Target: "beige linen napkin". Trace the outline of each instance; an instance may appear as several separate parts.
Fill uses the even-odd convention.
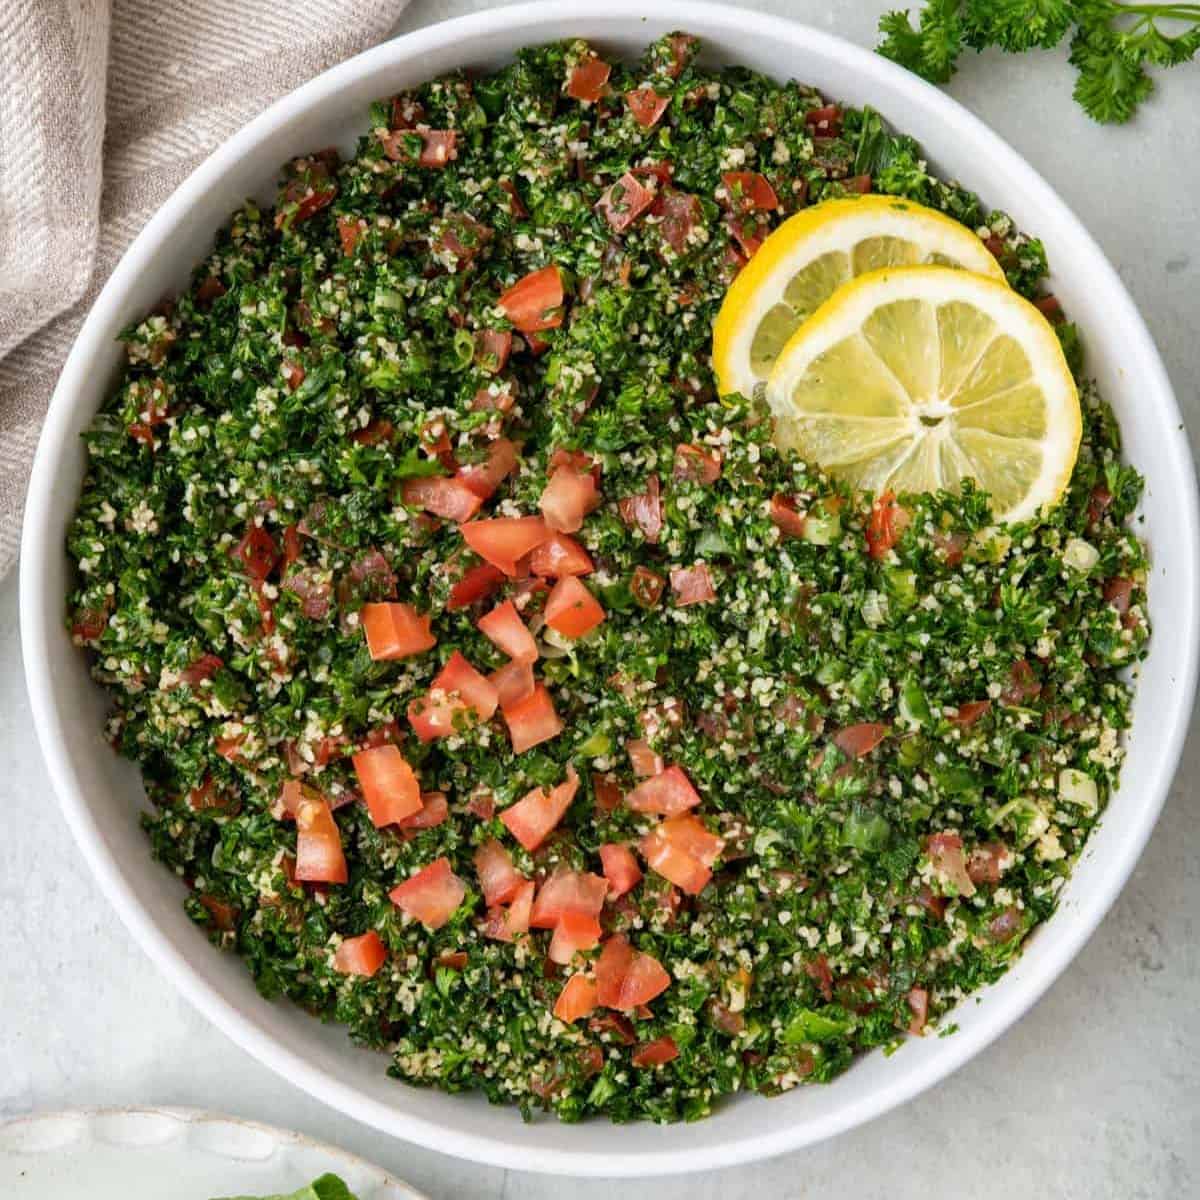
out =
[[[16,561],[24,492],[42,419],[64,359],[87,309],[129,242],[184,177],[221,142],[275,99],[329,66],[366,48],[393,27],[407,0],[66,0],[0,0],[0,578]]]

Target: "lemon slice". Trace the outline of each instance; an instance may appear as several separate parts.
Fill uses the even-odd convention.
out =
[[[1078,393],[1053,328],[1036,308],[1000,282],[960,270],[937,267],[907,267],[870,272],[842,286],[788,341],[771,372],[765,393],[776,419],[776,441],[866,493],[958,490],[962,480],[972,478],[990,494],[997,521],[1023,521],[1059,498],[1069,482],[1082,432]]]
[[[880,268],[928,264],[958,267],[1003,280],[1004,274],[994,257],[972,231],[936,210],[896,197],[869,195],[861,197],[829,200],[795,214],[771,234],[729,288],[714,327],[713,362],[722,395],[737,392],[749,397],[764,383],[779,352],[796,329],[842,284],[854,277]]]

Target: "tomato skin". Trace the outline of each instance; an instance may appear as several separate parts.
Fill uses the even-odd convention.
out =
[[[845,754],[852,758],[859,758],[876,748],[889,734],[890,726],[879,723],[862,723],[843,728],[833,735],[834,744]]]
[[[593,1012],[597,1005],[595,982],[582,973],[576,973],[569,977],[560,993],[553,1010],[553,1015],[559,1020],[569,1024]]]
[[[632,890],[644,878],[632,852],[627,845],[614,843],[605,843],[599,849],[604,874],[609,886],[609,897],[616,899]]]
[[[478,555],[508,576],[513,577],[518,573],[517,564],[528,554],[550,538],[552,531],[541,517],[529,517],[509,518],[503,517],[472,521],[462,527],[462,534],[468,546]]]
[[[477,622],[477,628],[515,663],[532,663],[538,659],[538,649],[532,634],[522,620],[511,600],[505,600]]]
[[[556,923],[547,956],[553,962],[559,965],[568,965],[572,960],[576,953],[592,949],[600,943],[601,927],[596,917],[567,912]]]
[[[483,562],[469,568],[451,587],[446,607],[450,611],[456,611],[468,607],[478,601],[487,598],[499,588],[505,577],[503,572],[491,563]]]
[[[462,902],[466,892],[466,885],[452,871],[448,858],[441,857],[414,874],[389,892],[389,897],[393,903],[432,931],[444,926]]]
[[[582,527],[585,516],[599,505],[600,497],[594,476],[591,472],[580,472],[571,466],[560,466],[552,472],[539,501],[539,506],[548,529],[553,532],[569,534],[576,532]]]
[[[656,1067],[672,1061],[679,1056],[679,1050],[673,1039],[667,1035],[637,1047],[630,1061],[635,1068]]]
[[[625,796],[625,804],[634,811],[669,816],[678,815],[700,804],[701,798],[682,769],[674,765],[646,779]]]
[[[519,332],[528,334],[558,327],[563,322],[562,306],[565,299],[561,276],[557,265],[550,265],[525,275],[501,294],[496,303]]]
[[[708,603],[716,600],[716,592],[706,563],[699,563],[692,567],[686,568],[672,568],[670,572],[670,581],[676,605],[682,607],[699,603]]]
[[[400,822],[420,812],[423,806],[418,779],[396,745],[384,745],[361,751],[353,755],[353,764],[373,824],[378,828]]]
[[[521,799],[499,814],[500,820],[527,851],[534,851],[561,821],[575,796],[580,780],[572,767],[568,769],[568,779],[549,791],[541,787],[534,788]]]
[[[488,499],[495,493],[501,482],[508,477],[517,466],[518,458],[516,446],[508,438],[497,438],[488,445],[486,460],[482,463],[459,468],[456,479],[482,501]]]
[[[605,610],[582,582],[575,576],[565,576],[558,581],[547,599],[544,611],[546,624],[560,634],[573,639],[584,636],[603,622],[606,618]]]
[[[573,68],[568,78],[565,89],[567,95],[576,100],[586,103],[593,103],[601,98],[607,91],[607,84],[611,71],[611,65],[593,55]]]
[[[298,833],[295,876],[298,881],[345,884],[348,879],[348,870],[341,843],[340,833],[327,801],[321,797],[316,799],[305,799],[299,805],[296,815]]]
[[[371,930],[356,937],[344,938],[334,954],[334,969],[344,974],[369,978],[374,976],[387,959],[387,950],[377,932]]]
[[[756,172],[729,172],[722,174],[721,178],[727,194],[730,207],[736,211],[744,212],[753,211],[771,211],[779,208],[778,198],[769,181],[762,175]]]
[[[602,194],[594,207],[605,219],[614,233],[622,233],[654,204],[655,192],[644,186],[633,172],[626,172]]]
[[[490,838],[477,848],[474,854],[474,861],[484,899],[488,907],[510,903],[527,881],[514,867],[509,853],[497,839]]]
[[[625,93],[624,98],[630,113],[641,128],[649,129],[656,125],[670,104],[671,96],[660,96],[653,87],[646,86]]]
[[[555,533],[532,551],[530,557],[530,569],[534,575],[551,578],[585,575],[594,571],[594,565],[586,550],[574,539],[561,533]]]
[[[607,880],[590,872],[578,872],[559,866],[541,887],[533,905],[530,917],[530,928],[553,929],[567,913],[596,918],[602,909],[607,891]]]
[[[896,503],[894,494],[889,490],[881,494],[873,504],[866,531],[866,540],[870,556],[877,560],[882,560],[899,540],[900,536],[910,519],[909,513]]]
[[[405,480],[400,491],[405,505],[421,508],[437,516],[462,524],[468,521],[478,513],[483,501],[479,493],[459,477],[441,476],[430,476]]]
[[[422,615],[410,604],[393,602],[365,603],[359,613],[371,658],[375,661],[396,660],[425,652],[437,644],[436,636],[431,633],[431,614]]]
[[[530,695],[516,704],[503,710],[503,715],[509,730],[513,751],[520,753],[557,736],[565,726],[558,716],[549,693],[543,684],[538,683]]]

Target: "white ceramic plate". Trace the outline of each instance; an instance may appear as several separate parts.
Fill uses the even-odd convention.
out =
[[[416,1191],[360,1158],[294,1133],[230,1117],[176,1108],[75,1110],[18,1118],[0,1125],[0,1196],[8,1200],[193,1200],[293,1192],[326,1172],[339,1175],[359,1200],[424,1200]]]
[[[279,102],[233,137],[186,181],[135,241],[97,301],[62,374],[40,442],[28,499],[22,546],[21,613],[24,658],[35,724],[64,813],[94,873],[132,931],[181,990],[240,1045],[311,1094],[371,1125],[456,1155],[523,1169],[612,1176],[703,1170],[784,1152],[863,1123],[947,1075],[999,1035],[1043,993],[1094,930],[1132,870],[1158,815],[1181,750],[1195,687],[1198,631],[1197,558],[1200,553],[1195,476],[1178,408],[1150,335],[1116,274],[1090,236],[1048,184],[999,138],[950,98],[882,58],[815,29],[733,7],[668,0],[568,1],[501,8],[415,32],[337,67]],[[1128,456],[1148,477],[1143,526],[1155,561],[1149,593],[1154,636],[1141,672],[1124,781],[1064,893],[1060,910],[1000,982],[960,1007],[954,1037],[913,1040],[892,1058],[870,1054],[829,1086],[801,1088],[773,1101],[749,1096],[724,1104],[701,1126],[522,1123],[515,1112],[470,1096],[410,1088],[386,1077],[382,1058],[351,1046],[341,1030],[259,997],[241,961],[214,952],[182,910],[179,882],[152,861],[134,813],[144,799],[136,769],[114,756],[101,735],[105,701],[63,630],[63,599],[71,579],[62,543],[85,463],[79,438],[118,374],[122,356],[115,334],[185,282],[216,230],[247,194],[269,192],[281,162],[331,142],[349,148],[365,126],[370,101],[458,66],[497,66],[522,46],[575,35],[592,39],[608,54],[633,56],[657,36],[676,28],[702,36],[710,63],[742,63],[781,78],[803,79],[852,104],[870,104],[922,143],[931,160],[1045,240],[1055,270],[1052,287],[1086,335],[1089,367],[1120,416]]]

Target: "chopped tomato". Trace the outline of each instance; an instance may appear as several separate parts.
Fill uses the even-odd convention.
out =
[[[749,213],[738,216],[732,214],[726,217],[725,223],[731,234],[735,238],[747,260],[755,255],[770,232],[770,225],[766,218]]]
[[[549,538],[552,532],[541,517],[502,517],[470,522],[462,527],[463,538],[474,552],[510,577],[518,574],[517,563]]]
[[[333,965],[336,970],[344,974],[367,977],[373,977],[387,959],[387,951],[377,932],[372,930],[357,937],[344,938],[335,952]]]
[[[553,471],[539,501],[539,505],[548,528],[559,533],[573,533],[581,528],[585,516],[599,505],[600,497],[594,476],[590,471],[584,473],[564,464]]]
[[[532,663],[539,657],[536,643],[528,628],[524,623],[511,600],[505,600],[478,621],[477,628],[515,663]]]
[[[577,913],[569,912],[563,915],[556,924],[548,952],[549,960],[562,966],[569,964],[577,953],[595,948],[599,943],[602,931],[598,918]]]
[[[907,1001],[912,1015],[907,1030],[914,1035],[920,1035],[924,1030],[928,1016],[928,991],[920,987],[914,987],[908,992]]]
[[[947,566],[955,567],[961,564],[968,541],[967,535],[958,532],[948,533],[934,533],[932,539],[935,545],[940,552]]]
[[[580,973],[576,973],[569,977],[560,993],[553,1010],[553,1015],[559,1020],[569,1024],[591,1013],[597,1006],[595,981]]]
[[[213,896],[206,894],[201,894],[196,898],[208,913],[213,925],[218,931],[228,933],[234,931],[236,927],[237,909],[233,906]]]
[[[497,906],[489,909],[484,928],[484,935],[490,938],[511,943],[520,935],[529,932],[530,916],[536,886],[531,880],[520,885],[512,901],[507,908]]]
[[[474,713],[474,719],[466,718],[468,723],[490,721],[499,703],[499,694],[494,684],[475,669],[459,652],[455,652],[432,682],[430,692],[424,697],[413,700],[408,706],[407,715],[414,730],[423,742],[453,734],[464,722],[463,714]]]
[[[670,581],[676,604],[680,607],[698,603],[707,603],[716,600],[716,594],[707,565],[703,562],[689,568],[672,568],[670,572]]]
[[[499,701],[495,687],[465,659],[461,652],[455,651],[431,684],[432,690],[439,690],[449,695],[458,695],[465,704],[476,712],[480,720],[489,720],[497,708]]]
[[[625,804],[634,811],[669,816],[680,814],[698,805],[701,799],[683,770],[677,766],[672,766],[645,780],[625,796]]]
[[[1101,520],[1113,501],[1113,497],[1109,489],[1105,485],[1101,484],[1095,487],[1090,494],[1087,512],[1088,524],[1094,526]]]
[[[527,662],[511,661],[489,675],[489,679],[496,688],[501,708],[505,710],[513,707],[534,693],[535,682],[532,666]]]
[[[617,503],[621,518],[628,525],[638,527],[648,543],[654,544],[658,542],[663,522],[659,480],[655,474],[647,478],[647,492],[623,498]]]
[[[337,216],[337,228],[344,256],[349,257],[353,255],[358,242],[363,233],[367,231],[367,223],[364,219],[344,216]]]
[[[477,601],[486,598],[499,588],[504,579],[504,573],[490,563],[484,562],[471,567],[451,587],[446,607],[450,612],[468,607]]]
[[[490,907],[512,901],[526,880],[514,867],[509,853],[496,838],[490,838],[475,849],[474,862],[485,902]]]
[[[516,704],[503,710],[503,715],[509,730],[513,751],[520,753],[557,736],[564,726],[555,709],[551,698],[544,685],[539,683],[530,695]]]
[[[667,74],[672,78],[677,78],[689,64],[695,53],[697,38],[689,34],[673,34],[668,37],[668,46],[672,59],[671,63],[667,68]]]
[[[561,866],[547,879],[539,890],[530,915],[530,927],[545,929],[554,928],[567,913],[596,918],[602,909],[608,886],[606,879],[589,872],[577,872]]]
[[[862,757],[880,744],[887,736],[890,731],[889,725],[878,723],[862,723],[843,728],[833,735],[834,744],[845,754],[852,758]]]
[[[829,105],[810,110],[805,113],[805,122],[818,135],[831,138],[838,136],[841,132],[842,110],[837,105]]]
[[[652,87],[646,86],[625,93],[624,98],[631,114],[636,122],[644,129],[652,128],[661,118],[671,101],[670,95],[661,96]]]
[[[396,745],[384,745],[361,751],[353,755],[353,765],[373,823],[377,828],[397,823],[420,812],[423,806],[418,779]]]
[[[529,273],[503,292],[497,300],[497,305],[520,332],[528,334],[560,326],[563,320],[562,307],[564,300],[564,292],[559,268],[554,264]]]
[[[842,187],[848,192],[860,194],[867,194],[872,191],[873,179],[870,174],[862,174],[851,177],[847,177],[841,181]]]
[[[926,851],[935,876],[943,885],[950,888],[953,894],[969,897],[975,893],[975,886],[967,871],[962,839],[958,834],[941,833],[930,836],[926,841]]]
[[[574,798],[579,785],[579,779],[573,767],[568,767],[568,779],[550,790],[540,787],[534,788],[521,799],[500,813],[500,820],[527,851],[534,851],[561,821]]]
[[[677,481],[692,482],[707,485],[716,481],[721,475],[722,457],[719,451],[692,444],[680,444],[675,448],[673,477]]]
[[[427,651],[436,645],[437,640],[431,631],[431,614],[420,615],[411,604],[393,602],[365,603],[359,613],[371,658],[376,661],[400,659]]]
[[[606,616],[604,609],[582,582],[575,576],[566,576],[558,580],[547,599],[544,611],[546,624],[564,637],[577,638],[582,637],[603,622]]]
[[[219,737],[214,740],[214,750],[220,756],[231,762],[244,761],[241,748],[248,735],[243,733],[227,737]]]
[[[674,1040],[669,1036],[663,1036],[640,1046],[634,1051],[631,1061],[634,1068],[656,1067],[669,1062],[677,1058],[680,1052]]]
[[[417,831],[438,826],[448,819],[449,807],[445,794],[441,792],[421,793],[422,807],[415,813],[398,821],[398,827],[404,831]]]
[[[694,895],[702,891],[711,877],[711,866],[724,848],[724,839],[708,831],[699,819],[689,814],[669,818],[642,839],[639,848],[651,868],[687,893]]]
[[[987,700],[983,701],[970,701],[959,706],[955,715],[950,718],[952,723],[963,728],[970,728],[990,710],[991,702]]]
[[[586,550],[575,539],[560,533],[553,533],[551,537],[533,550],[530,557],[530,568],[534,575],[553,578],[588,574],[594,570],[594,565]]]
[[[871,557],[878,560],[883,559],[897,542],[910,519],[909,514],[896,503],[894,495],[891,491],[884,491],[873,504],[866,532],[868,550]]]
[[[1014,662],[1010,668],[1008,683],[1003,688],[1000,698],[1005,705],[1020,705],[1037,697],[1042,689],[1042,683],[1038,681],[1031,665],[1024,658]]]
[[[681,191],[671,186],[665,186],[660,190],[652,211],[659,219],[658,229],[664,241],[677,256],[689,250],[695,230],[703,224],[703,209],[698,197]]]
[[[630,583],[630,590],[634,601],[642,607],[648,609],[654,608],[661,598],[665,583],[662,576],[640,565],[634,570]]]
[[[432,931],[444,926],[461,903],[466,893],[466,885],[454,874],[448,858],[442,856],[391,890],[389,897],[395,905]]]
[[[655,192],[643,185],[635,174],[627,172],[602,193],[595,206],[596,211],[603,215],[613,232],[621,233],[654,204]]]
[[[298,830],[295,875],[297,880],[304,882],[345,883],[348,879],[348,870],[341,843],[340,833],[328,803],[323,797],[312,799],[306,798],[300,803],[295,815]]]
[[[566,94],[572,98],[585,103],[592,103],[600,99],[607,91],[607,84],[611,71],[611,65],[595,56],[591,56],[572,68],[566,84]]]
[[[381,134],[380,141],[388,158],[397,161],[416,161],[418,165],[429,168],[443,168],[457,156],[457,131],[416,128],[389,131]]]
[[[180,679],[184,684],[193,687],[204,681],[211,679],[224,665],[223,660],[215,654],[205,653],[200,656],[180,673]]]
[[[727,172],[721,176],[730,207],[739,212],[776,210],[779,206],[778,198],[770,183],[764,176],[756,172]]]
[[[662,757],[656,753],[644,739],[633,739],[626,743],[626,749],[634,774],[643,779],[660,774],[664,768],[664,763]]]
[[[457,473],[457,479],[469,490],[485,501],[494,494],[501,482],[511,474],[518,462],[517,448],[508,438],[499,438],[488,444],[486,460],[482,463],[461,467]]]
[[[316,567],[306,567],[293,570],[285,577],[281,585],[283,590],[297,597],[301,604],[301,610],[304,616],[311,620],[318,621],[327,617],[331,607],[332,585],[328,575]]]
[[[804,536],[807,515],[799,511],[797,503],[792,497],[777,494],[771,499],[770,512],[771,520],[784,535],[798,538]]]
[[[496,375],[503,370],[508,361],[512,347],[512,332],[508,330],[493,330],[489,329],[476,332],[476,364],[483,370]]]
[[[604,843],[599,850],[604,875],[609,885],[608,895],[616,899],[632,890],[643,877],[642,873],[632,852],[627,845],[616,843]]]
[[[270,574],[279,560],[280,555],[277,546],[265,529],[252,522],[233,551],[233,555],[242,565],[244,571],[249,578],[259,581],[265,580]]]
[[[596,808],[603,813],[612,813],[620,803],[622,798],[621,790],[611,776],[605,775],[596,775],[593,779],[593,789]]]
[[[357,430],[350,435],[350,439],[357,444],[370,446],[390,442],[395,434],[394,425],[388,419],[374,418],[364,427]]]
[[[967,860],[967,873],[972,882],[977,885],[982,883],[995,884],[1000,882],[1003,872],[1011,862],[1012,856],[1008,846],[1002,842],[991,842],[978,844],[971,852]]]
[[[483,497],[464,478],[447,476],[430,476],[406,479],[402,484],[401,493],[404,503],[412,507],[419,507],[435,515],[461,524],[470,520],[480,510]]]
[[[630,1010],[647,1003],[663,992],[670,984],[670,977],[657,959],[648,954],[635,950],[624,935],[616,934],[607,939],[595,967],[598,1003],[606,1007]]]

